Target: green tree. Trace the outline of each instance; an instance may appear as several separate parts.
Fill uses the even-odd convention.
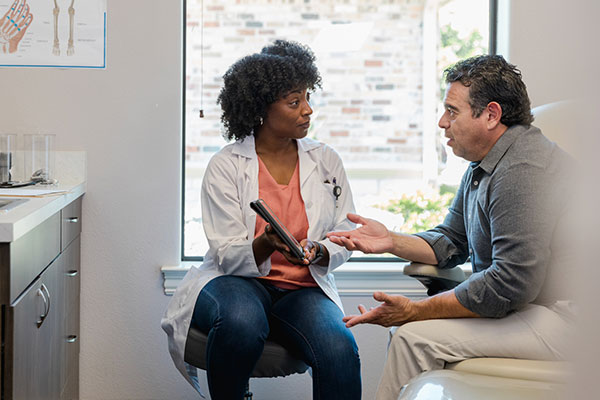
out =
[[[440,57],[438,65],[441,73],[444,69],[460,60],[480,54],[487,54],[487,45],[483,42],[483,38],[479,31],[473,30],[467,37],[461,37],[458,31],[452,28],[449,23],[441,28],[440,33]],[[442,100],[445,92],[446,85],[443,80],[440,80],[440,100]]]
[[[375,206],[389,212],[402,215],[404,221],[399,230],[404,233],[414,233],[430,229],[441,223],[445,217],[456,193],[456,187],[446,185],[442,185],[438,193],[427,193],[420,191],[410,194],[405,194],[399,199],[392,199],[386,204],[382,204]]]
[[[483,36],[476,30],[472,31],[467,37],[461,38],[457,30],[453,29],[451,25],[447,25],[441,28],[441,48],[451,48],[457,59],[463,59],[485,52],[486,46],[482,45]]]

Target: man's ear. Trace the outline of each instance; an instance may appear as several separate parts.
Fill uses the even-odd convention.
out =
[[[488,129],[492,130],[496,128],[501,122],[502,113],[502,109],[500,105],[496,102],[491,102],[486,106],[487,116],[487,125]]]

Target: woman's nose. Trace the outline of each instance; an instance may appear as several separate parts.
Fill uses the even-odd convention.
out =
[[[312,108],[311,108],[309,103],[308,101],[304,101],[303,114],[304,115],[311,115],[313,112]]]

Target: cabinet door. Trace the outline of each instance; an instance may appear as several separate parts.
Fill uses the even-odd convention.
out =
[[[65,284],[60,273],[63,268],[63,259],[59,256],[9,308],[9,329],[7,333],[12,341],[12,354],[9,361],[12,365],[12,379],[8,385],[12,385],[12,400],[59,399],[62,385],[65,380],[64,371],[60,366],[64,362],[65,342],[62,338],[64,333],[64,292]]]

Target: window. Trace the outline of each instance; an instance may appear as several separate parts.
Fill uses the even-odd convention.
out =
[[[312,96],[313,116],[309,136],[329,144],[341,155],[348,173],[358,213],[386,222],[389,228],[409,232],[428,228],[441,221],[465,167],[464,163],[444,148],[443,133],[437,126],[444,86],[440,80],[444,68],[460,59],[489,51],[491,17],[495,10],[495,3],[478,0],[217,0],[186,0],[185,64],[183,250],[183,260],[200,260],[208,248],[201,222],[200,191],[203,172],[211,156],[227,143],[221,136],[220,109],[216,102],[221,86],[221,77],[232,63],[278,38],[290,39],[309,45],[317,56],[317,64],[323,78],[323,88]],[[200,109],[204,111],[204,118],[199,118]]]

